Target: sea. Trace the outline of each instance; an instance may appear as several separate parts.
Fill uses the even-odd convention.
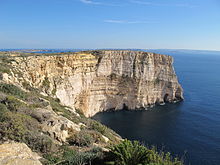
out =
[[[184,50],[149,50],[153,52],[170,55],[174,58],[174,67],[180,83],[184,90],[184,101],[174,104],[167,104],[154,107],[146,111],[128,111],[124,110],[113,112],[107,112],[99,113],[93,117],[95,119],[106,125],[118,133],[124,138],[131,140],[138,140],[148,146],[156,146],[159,150],[168,151],[174,155],[184,159],[186,165],[220,165],[220,52]]]

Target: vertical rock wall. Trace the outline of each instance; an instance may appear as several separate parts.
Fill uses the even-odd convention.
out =
[[[22,73],[22,76],[15,73],[6,80],[13,83],[28,84],[39,89],[44,93],[59,98],[62,104],[73,108],[82,110],[86,116],[92,116],[99,112],[111,109],[116,110],[124,108],[131,109],[143,109],[157,103],[172,102],[178,101],[183,99],[183,91],[181,86],[178,82],[177,77],[173,68],[173,58],[169,56],[151,53],[136,51],[130,51],[120,50],[114,51],[111,50],[107,51],[99,51],[79,52],[71,55],[49,56],[40,56],[16,57],[13,66],[17,73]]]

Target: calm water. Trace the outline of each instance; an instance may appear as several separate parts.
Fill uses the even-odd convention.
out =
[[[184,89],[184,93],[185,101],[180,103],[154,107],[149,111],[124,111],[100,113],[93,117],[113,129],[123,137],[133,140],[139,140],[147,144],[152,144],[161,147],[165,146],[165,150],[171,151],[173,154],[183,155],[186,150],[186,160],[187,164],[198,165],[220,165],[220,53],[203,53],[199,54],[195,52],[166,52],[161,50],[160,53],[164,53],[172,55],[175,60],[175,70]]]

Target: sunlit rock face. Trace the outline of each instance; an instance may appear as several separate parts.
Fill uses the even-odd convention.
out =
[[[30,148],[25,144],[23,143],[18,143],[12,142],[10,143],[5,143],[0,145],[0,164],[3,165],[42,165],[39,160],[41,157],[36,154],[37,153],[32,152]]]
[[[22,73],[22,77],[16,74],[7,77],[8,82],[16,83],[21,85],[25,83],[40,89],[45,94],[59,98],[62,104],[82,111],[87,117],[92,116],[99,112],[108,110],[131,109],[145,109],[149,106],[166,102],[175,102],[183,99],[183,91],[181,86],[178,82],[173,66],[173,58],[170,56],[138,51],[112,50],[108,50],[104,51],[91,51],[74,53],[70,55],[48,56],[15,57],[15,62],[13,62],[13,67],[16,68],[18,73]]]

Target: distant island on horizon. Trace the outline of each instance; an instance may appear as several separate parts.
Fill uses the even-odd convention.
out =
[[[203,50],[185,49],[146,49],[128,48],[121,48],[123,49],[117,48],[96,48],[92,49],[82,48],[54,48],[56,49],[50,48],[40,48],[36,49],[30,48],[12,48],[8,49],[0,49],[0,51],[4,51],[11,52],[9,51],[20,52],[33,53],[37,53],[41,52],[42,53],[55,53],[70,52],[74,52],[90,50],[124,50],[141,51],[147,51],[154,52],[155,50],[156,54],[158,52],[175,52],[192,53],[198,53],[202,54],[207,53],[211,53],[215,54],[215,53],[219,54],[220,50]]]

